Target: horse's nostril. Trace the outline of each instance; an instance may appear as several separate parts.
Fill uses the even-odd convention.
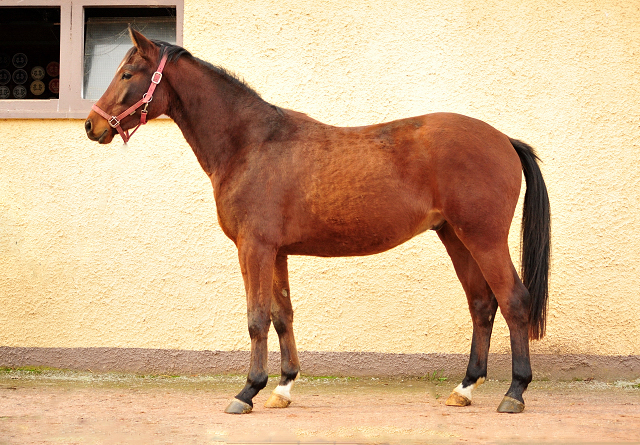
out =
[[[92,123],[90,119],[87,119],[85,122],[85,128],[86,132],[90,132],[92,128]]]

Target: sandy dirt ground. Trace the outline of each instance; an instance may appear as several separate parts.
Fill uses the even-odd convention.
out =
[[[496,409],[509,382],[489,381],[475,391],[472,406],[462,408],[446,407],[443,402],[457,382],[442,377],[418,379],[333,378],[301,377],[294,387],[292,405],[285,409],[267,409],[262,406],[278,380],[271,378],[268,386],[256,399],[252,414],[237,416],[222,413],[226,404],[243,384],[244,378],[239,376],[143,376],[45,370],[6,370],[0,371],[0,444],[356,444],[548,443],[559,444],[592,443],[640,443],[640,382],[577,382],[533,381],[525,395],[526,409],[523,414],[513,415],[496,413]]]

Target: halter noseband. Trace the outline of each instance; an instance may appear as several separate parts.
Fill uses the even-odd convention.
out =
[[[91,108],[106,119],[111,127],[117,130],[126,144],[140,126],[146,124],[147,120],[147,109],[149,104],[153,98],[153,93],[160,82],[162,78],[162,72],[168,58],[168,54],[164,54],[157,69],[153,74],[151,78],[151,83],[147,91],[140,100],[117,116],[110,115],[101,109],[95,103]],[[124,131],[120,125],[122,119],[135,113],[143,104],[145,106],[141,111],[140,121],[129,135],[129,130]]]

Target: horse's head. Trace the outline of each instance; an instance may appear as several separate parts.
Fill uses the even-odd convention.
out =
[[[145,123],[149,119],[157,117],[166,111],[167,103],[167,97],[160,82],[162,70],[166,61],[166,56],[161,58],[161,51],[159,47],[140,33],[129,27],[130,36],[134,46],[127,54],[119,66],[113,79],[102,97],[97,101],[85,122],[85,130],[89,138],[102,144],[110,143],[118,131],[126,144],[129,137],[128,130]]]

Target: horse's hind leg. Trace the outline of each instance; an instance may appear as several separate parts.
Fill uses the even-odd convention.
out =
[[[281,356],[281,379],[278,386],[274,390],[265,404],[269,408],[286,408],[291,402],[291,387],[298,374],[300,369],[293,331],[293,311],[290,298],[290,292],[288,276],[287,256],[278,256],[276,260],[273,284],[273,293],[271,309],[271,318],[275,329],[279,337]]]
[[[447,400],[445,405],[454,406],[466,406],[471,403],[472,391],[486,379],[488,355],[493,324],[498,304],[478,265],[466,247],[459,239],[450,225],[446,223],[437,233],[446,248],[451,259],[458,277],[466,294],[473,323],[473,333],[469,363],[463,380],[459,386],[455,388]]]
[[[511,385],[498,409],[499,412],[517,413],[524,411],[524,404],[523,393],[532,379],[529,350],[529,326],[530,296],[528,291],[521,281],[517,274],[510,257],[506,236],[500,241],[492,238],[489,233],[465,233],[462,237],[459,232],[455,232],[472,254],[494,294],[503,316],[509,328],[512,356],[512,381]]]

